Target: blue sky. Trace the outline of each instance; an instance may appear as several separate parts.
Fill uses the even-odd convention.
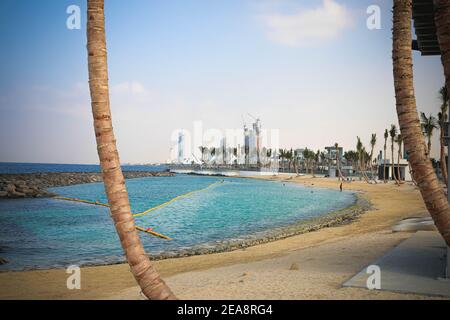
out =
[[[367,145],[372,132],[377,133],[381,149],[383,130],[396,121],[391,59],[391,1],[383,0],[277,0],[173,0],[169,1],[157,0],[106,0],[106,19],[112,111],[122,162],[144,162],[165,161],[169,156],[171,132],[179,128],[192,129],[193,121],[201,120],[205,128],[239,128],[242,124],[242,114],[250,113],[260,117],[265,128],[280,129],[280,146],[322,148],[337,141],[346,148],[354,148],[358,134]],[[91,118],[87,77],[85,1],[48,0],[44,1],[4,0],[0,2],[0,24],[2,47],[0,54],[0,161],[84,163],[97,163],[97,158]],[[436,114],[439,107],[437,92],[444,80],[439,57],[422,57],[414,53],[416,92],[419,110]],[[382,29],[369,31],[366,26],[366,8],[373,4],[380,5]],[[81,30],[67,30],[66,25],[66,8],[73,3],[81,8]]]

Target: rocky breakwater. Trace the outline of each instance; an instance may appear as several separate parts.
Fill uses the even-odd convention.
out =
[[[55,194],[48,191],[47,188],[97,182],[101,182],[102,178],[101,173],[79,172],[69,172],[67,173],[41,173],[19,174],[0,174],[0,199],[15,198],[48,197],[55,196]],[[124,175],[126,179],[149,177],[173,176],[172,173],[165,171],[123,171]]]

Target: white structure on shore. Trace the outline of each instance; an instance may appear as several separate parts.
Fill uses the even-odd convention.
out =
[[[386,170],[385,175],[387,180],[394,180],[396,176],[396,178],[402,181],[412,181],[410,170],[409,162],[408,162],[406,153],[403,149],[402,155],[398,164],[398,159],[394,159],[393,163],[394,167],[392,169],[392,163],[388,151],[386,157],[386,166],[384,166],[384,158],[383,153],[381,150],[377,158],[378,172],[378,180],[384,180],[384,175],[383,171]],[[394,157],[398,154],[394,151]]]

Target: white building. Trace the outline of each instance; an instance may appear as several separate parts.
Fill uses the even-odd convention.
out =
[[[261,131],[261,124],[258,118],[255,123],[252,124],[252,128],[248,129],[244,124],[244,145],[245,165],[257,165],[260,161],[261,143],[261,139],[260,135]]]
[[[396,176],[399,180],[406,181],[413,181],[411,176],[409,163],[407,159],[405,152],[404,151],[400,160],[398,164],[398,158],[395,157],[399,154],[394,150],[394,162],[393,160],[394,167],[392,168],[391,156],[389,151],[386,152],[386,165],[385,165],[383,153],[381,150],[377,158],[378,172],[378,179],[383,181],[384,177],[389,180],[394,180]],[[385,176],[383,171],[385,170]]]

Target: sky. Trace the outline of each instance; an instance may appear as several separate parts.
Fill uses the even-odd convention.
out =
[[[391,38],[392,0],[238,0],[106,0],[105,9],[111,104],[114,127],[122,163],[145,163],[164,162],[169,159],[173,132],[178,129],[193,130],[194,121],[202,121],[203,129],[240,129],[244,121],[251,123],[250,114],[260,118],[264,129],[279,129],[281,147],[322,149],[337,142],[346,149],[355,149],[357,135],[368,146],[371,133],[378,135],[377,151],[383,148],[383,130],[397,123],[392,71]],[[0,138],[0,162],[98,163],[90,104],[87,69],[85,1],[71,0],[1,0],[0,5]],[[436,114],[439,110],[438,90],[445,83],[440,57],[423,57],[414,52],[415,89],[419,111]],[[381,29],[369,30],[365,24],[369,16],[366,11],[371,4],[381,7]],[[81,28],[69,30],[66,25],[69,15],[66,11],[71,4],[81,8]],[[432,156],[438,157],[437,131]]]

